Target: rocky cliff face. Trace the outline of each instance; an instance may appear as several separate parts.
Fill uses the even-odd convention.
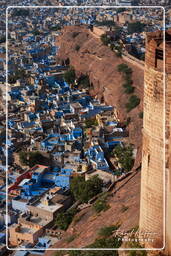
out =
[[[134,168],[139,166],[141,159],[141,134],[142,120],[139,116],[139,114],[142,110],[143,84],[143,70],[137,66],[130,63],[126,63],[122,58],[117,57],[115,53],[108,47],[103,45],[99,37],[83,26],[67,26],[62,31],[61,36],[57,38],[57,44],[60,48],[57,57],[60,63],[69,59],[70,64],[75,68],[77,75],[86,74],[89,76],[90,80],[93,85],[93,89],[90,90],[90,94],[99,98],[103,96],[106,103],[116,107],[120,121],[126,121],[129,116],[131,121],[128,127],[129,131],[129,143],[134,144],[137,149],[137,155]],[[125,63],[132,68],[133,72],[132,76],[135,89],[134,95],[135,93],[141,100],[141,104],[127,114],[125,106],[130,95],[124,93],[124,89],[122,86],[123,81],[122,76],[117,70],[117,66],[122,63]]]

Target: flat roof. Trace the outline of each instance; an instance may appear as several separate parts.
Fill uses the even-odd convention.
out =
[[[19,233],[25,233],[32,234],[36,232],[37,230],[38,229],[24,227],[21,226],[19,230]]]
[[[32,234],[36,232],[38,230],[34,228],[30,228],[23,226],[18,225],[20,224],[15,223],[10,226],[11,227],[19,227],[19,231],[16,230],[16,232],[21,233],[25,233]]]
[[[38,208],[44,210],[54,213],[55,212],[62,207],[64,206],[61,204],[56,203],[51,205],[46,205],[41,202],[37,202],[39,203],[35,203],[33,206]]]
[[[37,165],[33,167],[32,170],[33,171],[38,173],[42,173],[44,170],[48,168],[48,166],[38,165]]]
[[[56,193],[56,192],[61,190],[61,187],[53,187],[55,188],[51,188],[49,191],[49,193]]]
[[[49,220],[43,219],[39,217],[32,216],[29,221],[35,224],[39,224],[38,225],[44,226],[49,223]]]

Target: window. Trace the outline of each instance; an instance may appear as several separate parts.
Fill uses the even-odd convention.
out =
[[[163,60],[163,50],[157,49],[156,50],[156,58],[162,60]]]
[[[150,159],[150,154],[148,154],[148,165],[149,167]]]
[[[155,68],[158,68],[159,64],[159,62],[163,61],[163,50],[157,49],[156,48],[155,57]]]

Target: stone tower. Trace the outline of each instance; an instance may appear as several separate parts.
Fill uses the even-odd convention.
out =
[[[164,68],[164,50],[163,31],[159,31],[147,34],[146,45],[146,52],[144,80],[144,112],[143,135],[142,163],[141,186],[140,218],[140,231],[145,232],[152,232],[152,240],[145,243],[148,248],[161,248],[165,247],[165,251],[167,255],[171,255],[171,135],[171,66],[171,31],[167,31],[165,35],[166,41],[165,45],[166,49],[165,53],[166,57],[165,61],[166,67],[166,75],[163,74]],[[166,89],[164,81],[166,77]],[[166,198],[166,208],[164,206]],[[165,163],[166,165],[166,171],[165,171]],[[165,245],[165,239],[166,241],[166,248]]]
[[[163,208],[164,200],[164,186],[163,188],[164,180],[164,91],[163,58],[163,32],[159,31],[147,34],[146,43],[145,74],[144,72],[144,107],[143,130],[142,166],[141,181],[141,189],[140,212],[140,232],[149,232],[153,233],[147,237],[154,240],[146,242],[146,247],[153,248],[161,248],[164,246],[163,241],[164,236],[163,232],[164,212]]]
[[[165,251],[167,255],[171,255],[171,30],[166,31],[166,246]]]

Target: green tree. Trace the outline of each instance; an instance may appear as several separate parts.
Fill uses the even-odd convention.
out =
[[[79,45],[76,45],[75,48],[76,51],[79,51],[80,47]]]
[[[76,176],[78,177],[74,177],[71,181],[70,187],[71,191],[73,194],[75,199],[78,200],[80,199],[80,194],[85,183],[85,180],[83,176]]]
[[[35,152],[25,152],[21,151],[19,154],[19,157],[22,164],[27,165],[30,167],[32,167],[37,164],[42,164],[42,161],[43,163],[46,159],[41,153],[37,151]]]
[[[118,72],[121,72],[127,75],[133,74],[132,73],[132,69],[130,67],[129,68],[127,64],[123,63],[122,63],[118,65],[117,68]]]
[[[29,159],[28,162],[29,166],[32,167],[37,164],[42,164],[43,161],[44,163],[45,158],[44,157],[40,152],[36,151],[37,152],[29,152],[28,157],[29,155]]]
[[[117,157],[119,162],[124,170],[126,171],[130,171],[132,169],[134,162],[133,155],[133,151],[132,146],[128,145],[129,146],[124,145],[124,146],[117,145],[114,149],[113,154]]]
[[[127,109],[127,112],[129,112],[134,108],[140,104],[140,100],[136,95],[132,95],[129,99],[128,103],[125,105]]]
[[[102,34],[100,38],[101,38],[102,43],[107,46],[110,42],[110,38],[108,38],[106,34]]]
[[[141,21],[136,21],[138,22],[134,22],[128,23],[128,32],[129,34],[136,33],[140,33],[144,30],[145,24],[140,22]]]
[[[125,89],[125,91],[123,91],[127,94],[130,94],[134,92],[135,88],[132,86],[133,82],[131,78],[132,78],[132,70],[129,66],[128,68],[128,65],[123,63],[119,65],[118,64],[117,68],[119,72],[123,74],[123,77],[125,81],[123,85],[123,86]]]
[[[133,82],[130,77],[129,79],[128,77],[127,81],[125,78],[125,81],[123,85],[124,89],[125,88],[132,86]]]
[[[90,88],[91,84],[90,83],[89,76],[87,75],[81,75],[78,80],[78,85],[84,88]]]
[[[138,251],[134,250],[130,250],[128,254],[128,256],[146,256],[147,255],[147,251],[143,250],[136,250]],[[135,241],[133,242],[129,242],[128,244],[129,248],[143,248],[140,244],[140,243]]]
[[[20,153],[19,151],[19,156],[20,162],[24,165],[28,165],[27,153],[22,151]]]
[[[105,237],[110,237],[113,233],[115,231],[119,228],[120,225],[114,225],[110,226],[107,226],[100,229],[98,234],[100,235],[98,236]]]
[[[83,177],[77,176],[79,177],[74,177],[71,182],[71,192],[73,193],[74,197],[76,200],[80,200],[82,203],[86,203],[93,197],[102,191],[103,182],[97,175],[92,177],[88,180],[86,182]]]
[[[76,77],[75,71],[72,67],[64,73],[64,77],[65,81],[69,84],[74,84]]]
[[[59,228],[63,230],[67,230],[68,227],[71,222],[72,222],[73,218],[77,211],[76,209],[72,209],[62,213],[59,213],[56,218],[55,222],[58,227]]]
[[[110,207],[108,203],[107,202],[107,194],[104,194],[98,198],[93,205],[94,210],[98,213],[102,211],[105,211],[109,209]]]
[[[127,86],[124,92],[127,94],[130,94],[134,92],[135,88],[132,86]]]
[[[92,128],[93,126],[97,126],[98,125],[98,121],[95,119],[87,119],[85,122],[85,127],[88,128]]]

